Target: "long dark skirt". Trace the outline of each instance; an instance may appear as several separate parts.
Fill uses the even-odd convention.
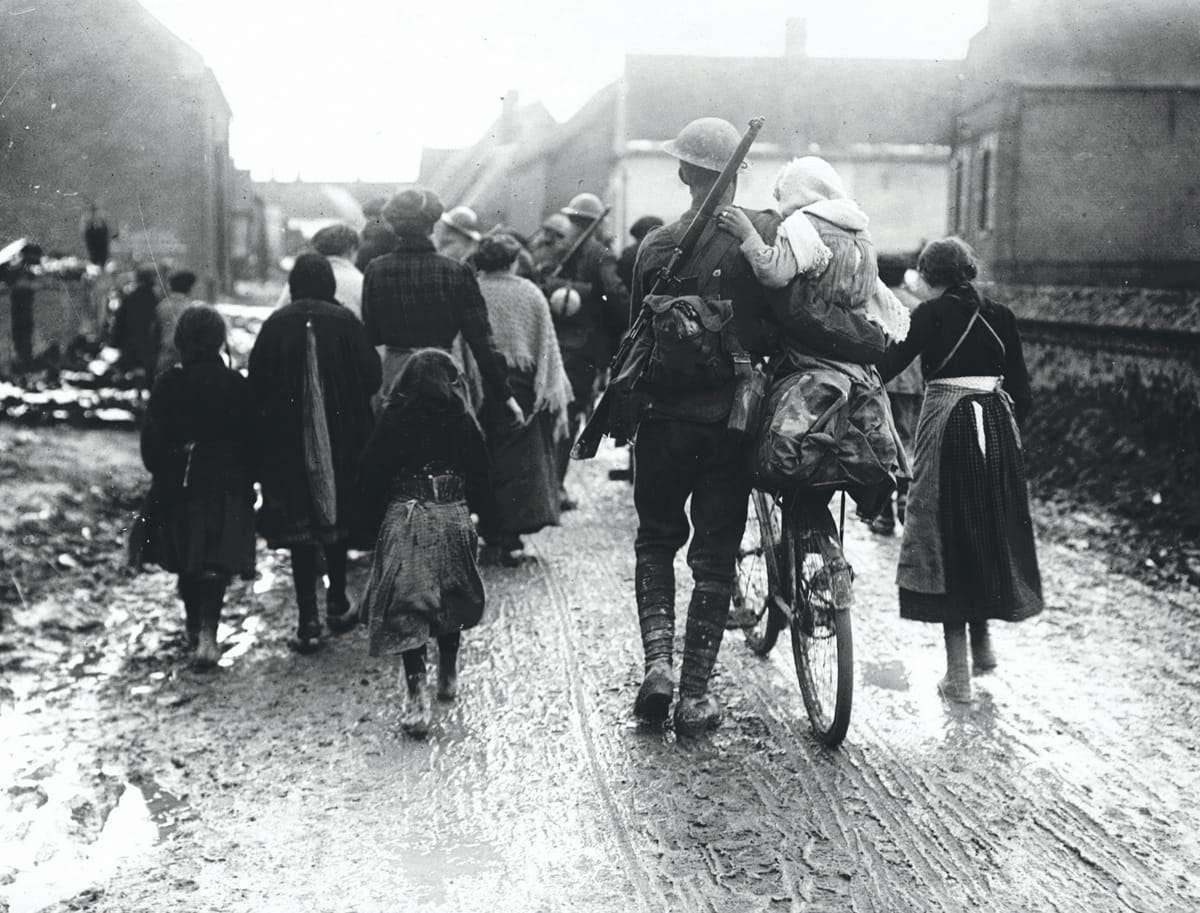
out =
[[[560,515],[559,485],[553,432],[555,417],[546,411],[529,415],[535,400],[532,373],[510,371],[509,383],[518,402],[529,417],[523,426],[513,427],[506,410],[498,409],[489,403],[484,416],[496,501],[496,529],[484,531],[486,536],[496,533],[519,535],[533,533],[547,526],[558,524]]]
[[[1042,593],[1021,450],[1007,409],[998,395],[984,394],[965,398],[955,406],[946,424],[941,454],[939,520],[943,542],[947,593],[929,594],[900,589],[901,617],[917,621],[956,623],[993,619],[1018,622],[1042,611]],[[973,402],[982,405],[986,457],[980,452]]]
[[[380,529],[364,599],[369,614],[370,656],[387,655],[420,648],[432,637],[443,636],[475,626],[481,620],[485,604],[484,588],[476,562],[477,538],[465,502],[439,503],[398,497],[390,502]]]
[[[151,508],[149,539],[145,560],[159,564],[163,569],[181,575],[194,575],[208,570],[249,580],[255,577],[255,548],[254,505],[251,496],[225,493],[160,502]]]

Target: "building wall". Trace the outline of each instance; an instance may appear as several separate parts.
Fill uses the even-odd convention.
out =
[[[1200,90],[1112,90],[1025,90],[1022,100],[1019,141],[1018,207],[1013,262],[1031,282],[1057,281],[1115,283],[1123,281],[1169,287],[1200,280],[1200,172],[1196,165],[1200,146]]]
[[[858,201],[871,219],[871,235],[878,252],[911,254],[920,246],[920,241],[943,235],[946,223],[947,167],[944,161],[910,161],[856,157],[841,159],[831,154],[829,159],[842,177],[850,197]],[[623,243],[629,240],[626,233],[630,224],[642,215],[657,215],[670,222],[691,205],[687,190],[677,177],[678,162],[663,153],[630,153],[615,167],[611,181],[615,206],[613,225]],[[737,203],[752,209],[779,209],[772,194],[777,171],[789,160],[785,155],[753,155],[752,165],[739,175]]]
[[[1200,145],[1200,89],[1086,88],[1023,88],[1004,91],[962,115],[948,189],[951,226],[976,247],[993,279],[1009,282],[1111,285],[1126,283],[1148,287],[1194,287],[1200,283],[1200,173],[1194,165]],[[955,164],[961,167],[967,185],[960,205],[954,206]]]
[[[232,170],[227,155],[229,111],[212,76],[199,57],[132,0],[79,0],[70,4],[36,5],[0,29],[0,82],[11,90],[0,113],[0,237],[30,236],[49,250],[83,254],[80,218],[89,202],[97,202],[115,234],[113,256],[186,265],[197,272],[205,283],[224,288],[229,279],[228,245]]]

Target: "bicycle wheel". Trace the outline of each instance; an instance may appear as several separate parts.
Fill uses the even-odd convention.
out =
[[[838,746],[845,737],[850,719],[853,689],[853,651],[850,607],[852,600],[852,570],[844,557],[834,521],[825,506],[800,505],[788,519],[793,558],[788,564],[795,598],[791,634],[795,667],[806,710],[817,737],[828,746]]]
[[[746,528],[738,553],[733,602],[733,612],[744,618],[752,618],[752,623],[745,626],[745,637],[752,651],[764,657],[774,646],[786,619],[771,606],[782,590],[781,556],[780,549],[783,541],[781,511],[778,501],[771,495],[755,490],[751,495]]]

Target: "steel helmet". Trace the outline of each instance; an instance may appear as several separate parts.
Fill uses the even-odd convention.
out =
[[[595,220],[603,214],[605,207],[599,197],[591,193],[584,192],[576,195],[570,201],[560,212],[573,219],[578,219],[590,222]]]
[[[479,224],[477,214],[470,208],[466,206],[456,206],[441,216],[440,222],[460,234],[473,241],[478,242],[482,236],[479,230]]]
[[[692,121],[685,126],[674,139],[663,143],[661,148],[675,158],[701,168],[716,172],[720,172],[733,154],[741,139],[741,135],[733,125],[724,119],[713,117],[704,117]],[[747,163],[743,161],[741,167],[745,167]]]

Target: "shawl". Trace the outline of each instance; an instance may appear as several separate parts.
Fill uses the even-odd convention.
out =
[[[304,400],[303,423],[304,460],[312,499],[313,517],[319,529],[333,529],[337,524],[337,499],[331,440],[327,418],[324,390],[320,375],[316,342],[312,321],[306,323],[306,354],[303,390]]]
[[[539,289],[530,281],[508,273],[483,273],[478,277],[481,291],[485,300],[497,350],[503,355],[508,366],[515,370],[534,373],[535,413],[545,409],[555,417],[555,436],[561,438],[569,433],[567,407],[573,398],[572,389],[565,372],[547,301]]]

